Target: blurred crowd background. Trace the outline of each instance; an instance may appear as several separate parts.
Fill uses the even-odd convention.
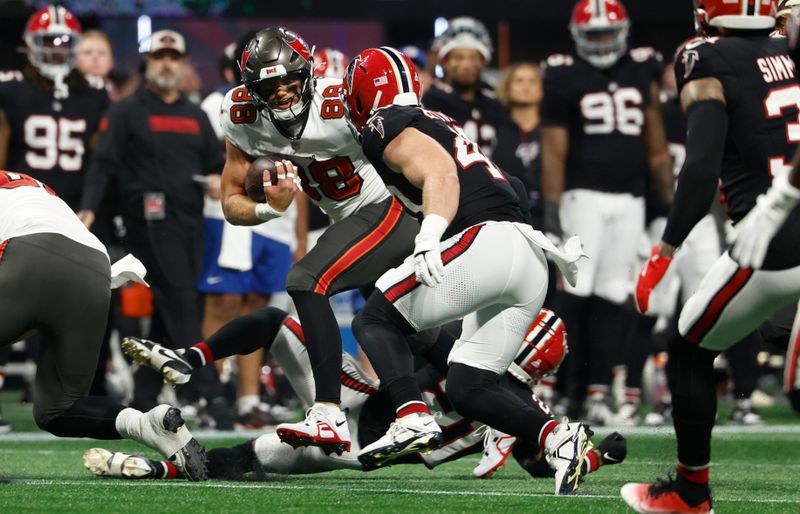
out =
[[[441,37],[454,17],[470,15],[487,35],[468,47],[488,57],[475,62],[475,90],[500,101],[504,115],[482,146],[503,169],[522,178],[535,205],[539,198],[540,147],[538,106],[543,95],[541,63],[553,54],[574,52],[568,25],[574,2],[539,0],[482,2],[474,1],[376,0],[325,2],[318,0],[251,1],[221,0],[194,1],[164,0],[82,0],[62,4],[78,17],[82,30],[76,65],[81,74],[102,79],[102,88],[111,104],[136,93],[146,80],[153,33],[172,30],[185,40],[185,64],[177,87],[187,101],[202,107],[217,138],[221,137],[216,116],[223,93],[238,81],[237,51],[252,32],[270,26],[284,26],[302,35],[316,49],[317,73],[341,76],[349,59],[364,48],[383,45],[399,47],[415,61],[427,89],[435,79],[450,83],[460,71],[441,51]],[[626,340],[608,344],[614,371],[614,385],[596,400],[604,407],[588,413],[578,405],[593,394],[569,392],[562,375],[540,385],[537,392],[559,410],[607,424],[669,423],[669,397],[663,372],[665,353],[656,336],[669,325],[672,311],[644,325],[631,315]],[[297,405],[278,368],[259,354],[248,358],[217,363],[217,377],[223,389],[197,387],[166,401],[181,404],[184,415],[196,415],[201,425],[224,430],[240,427],[259,428],[296,416]],[[134,286],[123,289],[115,298],[107,340],[92,394],[107,393],[146,410],[155,399],[136,397],[137,371],[121,354],[118,342],[127,335],[150,337],[170,332],[153,324],[153,293],[143,287]],[[734,402],[734,423],[761,424],[756,408],[773,404],[783,358],[760,338],[753,338],[746,346],[719,358],[720,393]],[[624,3],[632,20],[628,47],[651,47],[663,57],[665,106],[674,94],[669,62],[679,44],[694,33],[691,0],[656,2],[629,0]],[[228,320],[269,303],[290,309],[290,300],[280,289],[227,292],[201,287],[204,279],[213,286],[207,262],[221,257],[219,245],[209,248],[209,233],[204,246],[201,238],[189,245],[206,255],[193,280],[202,284],[189,293],[200,312],[198,318],[176,316],[204,339]],[[0,0],[0,82],[10,82],[29,65],[23,34],[31,14],[50,4],[38,1]],[[0,404],[28,400],[36,355],[36,339],[16,343],[10,355],[0,356]],[[321,212],[300,202],[290,225],[260,235],[290,250],[295,260],[314,244],[314,237],[328,224]],[[115,257],[121,256],[137,229],[122,213],[125,198],[115,197],[108,187],[93,227]],[[213,162],[219,169],[203,169],[192,194],[206,193],[205,216],[197,209],[185,225],[210,227],[208,219],[220,219],[213,176],[220,173],[225,149],[220,139]],[[348,325],[361,300],[356,291],[332,298],[348,352],[359,354]],[[631,368],[629,348],[645,348],[642,360],[645,380],[626,387],[626,367]],[[0,167],[9,166],[18,140],[0,125]],[[92,144],[90,140],[76,180],[83,180],[91,164]],[[150,240],[152,254],[166,256],[166,241]],[[10,112],[16,98],[0,95],[0,111]],[[43,140],[59,133],[36,133],[42,148],[60,144]],[[103,130],[103,111],[98,109],[90,125]],[[584,353],[573,351],[564,368],[572,368],[569,359],[586,358]],[[682,141],[670,141],[677,160]],[[78,198],[73,203],[76,212],[86,207]],[[472,136],[479,139],[486,134],[476,127]],[[0,416],[0,430],[12,429]],[[154,393],[170,396],[175,392],[165,389]],[[649,341],[639,346],[639,336]],[[644,244],[644,259],[650,246]]]

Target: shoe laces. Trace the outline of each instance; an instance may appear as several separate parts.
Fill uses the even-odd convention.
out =
[[[667,493],[676,492],[676,487],[677,481],[675,476],[671,473],[668,473],[667,479],[659,478],[648,489],[648,494],[652,497],[658,497]]]

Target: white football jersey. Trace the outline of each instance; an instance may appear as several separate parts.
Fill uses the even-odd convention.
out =
[[[67,204],[49,191],[39,182],[26,175],[10,172],[0,171],[0,242],[14,237],[42,233],[53,233],[60,234],[74,241],[107,254],[106,248],[83,224]]]
[[[320,78],[317,82],[306,125],[299,140],[292,140],[281,134],[265,114],[258,111],[244,85],[227,92],[222,104],[220,120],[226,139],[252,158],[272,153],[280,155],[294,163],[300,170],[304,191],[327,214],[335,221],[345,218],[364,206],[383,201],[390,196],[380,177],[364,155],[359,144],[353,136],[345,119],[344,108],[339,97],[342,79]]]

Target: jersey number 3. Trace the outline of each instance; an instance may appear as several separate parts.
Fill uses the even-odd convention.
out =
[[[772,89],[764,100],[765,111],[767,118],[778,118],[782,116],[784,109],[795,107],[794,108],[800,109],[800,86],[795,84],[789,86]],[[787,174],[791,168],[790,164],[786,162],[784,156],[778,156],[769,158],[769,171],[772,177]],[[795,122],[786,123],[786,133],[788,142],[792,144],[800,142],[800,114]]]

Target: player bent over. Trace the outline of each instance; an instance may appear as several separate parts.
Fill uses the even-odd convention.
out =
[[[106,248],[82,223],[68,206],[47,185],[24,174],[0,171],[0,311],[4,316],[0,329],[0,347],[7,346],[35,332],[40,333],[41,345],[36,375],[33,414],[38,427],[60,437],[89,437],[97,439],[132,439],[158,451],[170,460],[166,463],[192,480],[207,479],[205,452],[185,426],[179,410],[162,404],[146,412],[128,408],[107,397],[87,396],[93,379],[107,320],[112,282],[112,272]]]
[[[409,210],[424,216],[413,253],[400,266],[388,271],[375,283],[377,288],[353,322],[354,332],[395,404],[396,418],[386,435],[362,449],[359,458],[367,465],[379,466],[404,455],[433,448],[442,437],[414,379],[411,351],[405,339],[408,335],[463,318],[463,329],[448,358],[448,398],[460,414],[480,421],[512,436],[537,438],[556,470],[556,492],[574,492],[580,480],[580,463],[590,448],[586,428],[578,423],[558,423],[529,406],[500,385],[499,380],[513,360],[525,330],[538,314],[547,290],[547,267],[543,247],[558,261],[568,281],[576,281],[576,261],[582,254],[577,238],[571,241],[574,252],[562,253],[546,237],[526,223],[517,194],[504,173],[488,160],[449,116],[419,107],[419,80],[411,60],[391,47],[367,49],[350,62],[343,87],[347,116],[362,143],[363,151],[384,181]]]
[[[326,454],[321,448],[309,447],[295,450],[281,443],[277,435],[272,433],[235,447],[215,449],[209,452],[209,473],[214,478],[240,479],[250,472],[300,474],[342,469],[365,469],[356,457],[360,446],[370,444],[384,433],[395,416],[387,392],[378,390],[378,385],[365,376],[354,360],[345,354],[339,379],[343,404],[353,439],[353,448],[340,456]],[[191,373],[203,365],[232,354],[252,352],[263,346],[274,356],[305,405],[313,405],[315,385],[302,329],[296,321],[281,310],[269,307],[232,321],[206,341],[179,354],[156,343],[130,338],[123,343],[125,350],[137,360],[160,370],[166,381],[172,383],[188,381]],[[475,473],[486,478],[503,465],[512,452],[523,467],[535,476],[553,476],[552,471],[541,458],[541,449],[534,440],[509,441],[509,436],[500,435],[477,422],[463,418],[453,411],[445,392],[446,357],[453,345],[459,327],[445,327],[438,341],[425,355],[431,363],[417,372],[416,377],[426,391],[424,399],[430,409],[440,413],[448,444],[427,455],[411,455],[395,462],[426,464],[430,468],[468,454],[485,451]],[[519,346],[519,354],[512,367],[515,375],[502,377],[503,384],[524,402],[549,417],[549,410],[531,393],[530,383],[555,369],[562,360],[566,350],[565,334],[560,319],[550,311],[543,310]],[[95,474],[135,478],[164,478],[174,476],[162,463],[97,448],[85,452],[84,463]],[[622,462],[626,453],[626,441],[618,434],[612,434],[595,450],[589,452],[583,462],[584,472],[589,472],[604,464]]]

